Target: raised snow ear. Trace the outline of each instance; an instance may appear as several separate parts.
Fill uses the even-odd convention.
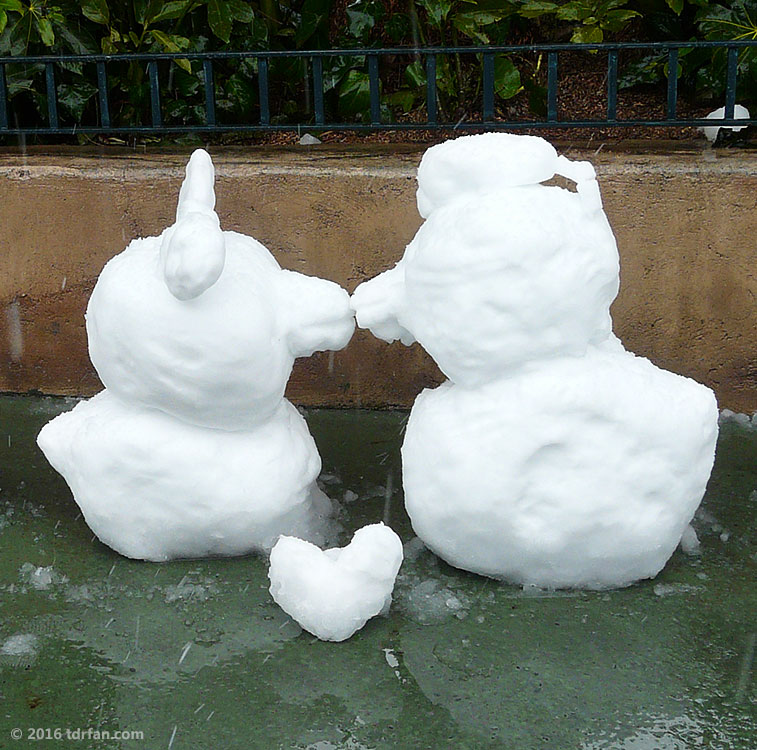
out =
[[[197,149],[192,154],[186,168],[186,175],[181,187],[179,195],[176,216],[177,221],[189,213],[214,213],[216,199],[214,189],[215,171],[210,155],[203,149]]]
[[[192,154],[186,168],[186,176],[181,187],[178,201],[175,224],[164,232],[160,250],[160,256],[164,277],[169,291],[179,300],[186,301],[198,297],[218,280],[224,268],[226,254],[225,239],[215,210],[214,167],[209,154],[204,149],[198,149]]]
[[[590,214],[602,210],[602,200],[593,165],[589,162],[583,161],[572,161],[561,155],[556,160],[555,174],[568,178],[576,183],[576,188],[585,211]]]

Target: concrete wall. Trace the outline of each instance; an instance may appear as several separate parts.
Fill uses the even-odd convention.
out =
[[[560,149],[572,158],[589,158],[597,165],[607,213],[617,236],[621,258],[621,292],[613,308],[616,331],[630,349],[664,367],[700,380],[715,389],[722,405],[740,411],[757,411],[757,156],[743,152],[714,152],[698,144],[682,148]],[[102,388],[88,360],[83,318],[88,296],[105,261],[123,249],[131,238],[159,233],[172,222],[186,155],[108,152],[58,151],[0,154],[0,391],[88,395]],[[352,149],[325,148],[216,150],[218,211],[223,227],[251,234],[268,246],[284,267],[333,279],[351,291],[358,283],[395,264],[421,222],[414,205],[415,170],[422,151],[415,147]],[[297,362],[288,393],[297,403],[342,406],[408,406],[421,389],[441,381],[440,372],[419,347],[388,346],[359,331],[347,350],[335,354],[330,367],[328,353]]]

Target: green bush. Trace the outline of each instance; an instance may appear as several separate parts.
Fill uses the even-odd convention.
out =
[[[439,45],[458,46],[506,45],[521,42],[569,41],[595,43],[611,40],[757,39],[753,0],[721,0],[443,0],[354,0],[345,7],[334,0],[89,0],[0,0],[0,56],[156,52],[175,53],[173,61],[159,67],[164,118],[168,125],[203,124],[205,115],[203,67],[180,53],[213,50],[287,50]],[[365,120],[369,104],[369,81],[365,56],[341,55],[323,59],[324,98],[329,114],[346,122]],[[269,69],[272,122],[312,122],[312,72],[306,59],[271,58]],[[450,120],[481,109],[481,54],[439,56],[437,71],[438,102],[443,118]],[[214,62],[217,110],[224,124],[254,120],[259,107],[256,60]],[[411,117],[425,100],[426,72],[423,61],[409,53],[381,63],[381,102],[384,117]],[[108,65],[111,119],[114,124],[130,126],[150,123],[149,83],[145,64],[135,61]],[[55,67],[62,122],[73,125],[96,121],[98,104],[95,67],[92,63],[66,62]],[[533,112],[543,113],[545,71],[540,58],[497,54],[494,63],[495,96],[500,104],[517,96],[526,97]],[[726,59],[725,51],[681,51],[678,70],[681,92],[702,102],[723,104]],[[44,123],[47,110],[43,64],[7,64],[7,90],[16,114],[23,123]],[[659,84],[668,77],[667,55],[653,55],[623,62],[620,85]],[[757,96],[757,49],[749,48],[739,51],[739,102],[754,104]]]

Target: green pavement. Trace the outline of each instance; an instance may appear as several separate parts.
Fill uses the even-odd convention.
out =
[[[505,585],[452,569],[416,543],[402,504],[399,453],[406,413],[311,410],[306,416],[323,458],[322,487],[339,502],[344,544],[355,528],[383,519],[409,543],[389,616],[374,619],[346,643],[322,643],[299,629],[267,594],[266,560],[258,557],[151,564],[125,559],[94,539],[62,479],[48,465],[33,441],[41,425],[74,402],[62,399],[4,396],[0,397],[0,747],[238,749],[488,748],[556,750],[754,750],[757,746],[757,695],[753,665],[757,638],[757,431],[729,423],[722,427],[714,475],[695,524],[702,546],[698,556],[677,552],[657,579],[612,592],[548,592]],[[96,732],[141,731],[143,739],[98,739]]]

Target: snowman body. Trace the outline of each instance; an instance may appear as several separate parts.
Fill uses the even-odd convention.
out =
[[[160,561],[174,558],[242,554],[270,549],[280,534],[292,534],[320,542],[331,504],[314,483],[322,464],[303,418],[283,396],[295,357],[346,346],[355,327],[347,293],[334,283],[281,269],[263,245],[242,234],[221,231],[214,209],[213,166],[204,150],[193,153],[182,189],[176,223],[159,237],[136,240],[104,266],[86,310],[90,355],[106,390],[45,425],[37,440],[49,461],[65,477],[88,524],[102,541],[128,557]]]
[[[616,244],[601,205],[592,167],[558,157],[545,140],[491,133],[450,141],[427,151],[419,169],[418,207],[426,220],[396,267],[357,288],[352,300],[359,324],[388,340],[419,341],[450,379],[439,388],[422,392],[412,409],[402,450],[405,503],[415,531],[432,550],[456,567],[522,584],[549,587],[607,588],[656,575],[676,548],[703,495],[712,465],[717,434],[717,407],[711,390],[627,352],[613,334],[609,308],[618,291],[619,266]],[[525,183],[549,179],[555,172],[576,180],[578,191]]]

